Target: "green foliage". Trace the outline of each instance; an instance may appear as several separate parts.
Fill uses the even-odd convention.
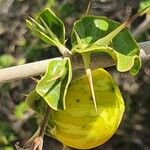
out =
[[[137,74],[141,66],[141,61],[139,57],[139,48],[136,42],[126,27],[128,23],[137,17],[137,14],[135,16],[121,24],[118,23],[105,17],[93,16],[86,16],[75,22],[71,36],[72,46],[71,50],[73,54],[77,53],[82,55],[84,63],[86,69],[90,67],[90,57],[92,53],[97,53],[102,52],[106,53],[111,56],[114,60],[117,66],[117,70],[121,72],[130,71],[133,75]],[[45,108],[45,103],[41,102],[44,100],[52,109],[59,110],[65,109],[65,98],[68,87],[71,80],[72,74],[72,70],[70,60],[68,57],[61,59],[56,59],[49,62],[48,67],[46,73],[37,84],[36,89],[31,92],[27,98],[28,105],[36,111],[40,113],[43,110],[39,110],[38,105],[44,103],[43,108]],[[43,12],[38,15],[36,20],[33,19],[27,20],[27,25],[31,30],[34,34],[47,43],[53,45],[57,47],[61,50],[62,47],[65,48],[65,30],[64,25],[60,19],[49,9],[45,9]],[[86,73],[90,75],[88,77],[90,85],[92,97],[96,107],[96,102],[94,97],[94,90],[92,84],[92,76],[90,72]],[[149,8],[148,6],[138,14],[140,14]]]
[[[4,29],[4,35],[2,32],[0,41],[1,49],[1,53],[6,52],[13,54],[8,56],[2,55],[1,54],[0,61],[0,68],[10,67],[11,66],[24,63],[24,59],[21,60],[21,62],[17,62],[20,57],[20,54],[22,54],[24,58],[24,53],[23,51],[18,51],[18,48],[22,45],[18,44],[16,48],[14,44],[14,42],[15,44],[17,39],[22,40],[22,35],[24,38],[24,34],[21,34],[25,31],[24,24],[24,23],[21,18],[19,21],[20,15],[23,16],[27,15],[26,13],[30,14],[34,12],[32,11],[37,11],[37,9],[42,8],[41,1],[38,5],[38,0],[35,6],[34,4],[34,9],[30,7],[30,2],[26,2],[22,3],[22,1],[18,2],[16,6],[12,5],[11,10],[9,10],[9,14],[4,17],[1,19],[2,26]],[[84,10],[83,10],[81,6],[85,5],[85,1],[64,1],[48,0],[49,2],[50,3],[46,6],[48,7],[55,8],[54,10],[61,16],[65,19],[67,18],[64,17],[69,17],[69,23],[67,19],[66,22],[69,26],[69,31],[70,29],[70,24],[74,19],[79,17]],[[46,56],[52,56],[53,51],[47,52],[46,48],[48,44],[43,43],[38,41],[36,43],[34,42],[36,39],[32,40],[28,35],[26,41],[30,41],[28,45],[20,48],[24,48],[27,52],[25,57],[26,57],[28,62],[30,62],[45,58],[46,54],[49,54]],[[137,114],[143,116],[141,117],[145,116],[145,112],[149,110],[147,103],[144,99],[145,96],[148,101],[150,99],[148,98],[147,97],[149,92],[149,88],[146,90],[145,88],[147,76],[142,76],[145,82],[144,84],[144,88],[145,94],[140,97],[132,94],[132,100],[134,96],[135,97],[134,101],[127,98],[127,103],[132,102],[132,106],[128,106],[128,109],[130,109],[133,111],[136,107],[137,111]],[[44,99],[37,93],[35,89],[28,95],[27,100],[27,104],[34,110],[40,114],[44,115],[43,114],[47,104],[46,103]],[[11,138],[8,137],[14,137],[13,132],[7,124],[11,125],[7,122],[3,125],[4,120],[7,118],[3,118],[3,114],[1,117],[0,126],[0,141],[4,141],[0,143],[0,149],[7,150],[13,149],[14,148],[7,147],[3,147],[5,143],[9,144]],[[13,98],[16,98],[16,89],[15,87],[21,82],[15,82],[11,84],[12,85],[6,84],[2,85],[0,89],[1,90],[2,103],[4,98],[3,99],[2,95],[6,95],[3,93],[8,93],[13,87],[13,91],[11,92],[10,93]],[[20,118],[25,111],[24,106],[23,108],[24,104],[20,104],[15,106],[16,107],[14,112],[16,117]],[[150,0],[141,0],[140,3],[140,10],[144,8],[150,4]],[[20,4],[23,6],[29,5],[29,11],[25,11],[21,8],[25,8],[20,6],[20,13],[17,12],[19,11],[14,11]],[[140,36],[139,42],[147,40],[148,32],[146,32]],[[133,119],[136,121],[137,117],[134,119],[134,116],[127,116],[128,119],[127,119],[130,123],[127,125],[133,124]],[[130,65],[134,63],[134,58],[132,63],[130,64],[126,63],[126,61],[120,56],[119,55],[120,60],[127,64],[124,64],[125,68],[127,68],[129,64]],[[31,122],[32,122],[31,128],[30,128],[33,132],[33,127],[36,128],[35,125],[36,123],[33,121],[29,121],[28,127]],[[125,46],[124,47],[128,46],[124,40],[118,39],[118,42],[123,42],[121,43]],[[120,12],[116,13],[114,10],[113,17],[117,19],[118,13],[120,17]],[[141,99],[140,108],[141,111],[139,113],[139,103],[136,99]],[[103,29],[107,28],[107,24],[106,26],[104,22],[101,28]],[[15,47],[15,50],[16,51],[10,51],[9,47]],[[149,126],[148,125],[146,118],[144,124],[142,120],[142,122],[145,126]],[[127,145],[132,144],[132,140],[129,140],[127,144],[124,145]],[[12,25],[11,17],[15,18],[14,22]],[[47,30],[45,26],[41,23],[43,22],[39,20],[40,24]],[[37,26],[33,22],[29,19],[33,26]],[[128,3],[126,8],[130,7],[132,6]],[[24,87],[24,82],[22,83],[21,84],[21,88]],[[145,133],[145,128],[143,125],[142,128],[141,133],[143,129]],[[111,55],[111,53],[109,54],[109,49],[104,48],[106,49],[109,55]],[[133,89],[135,88],[133,84],[132,83],[132,87],[129,89]],[[103,5],[99,7],[102,12]],[[13,55],[17,56],[17,61],[12,55]],[[124,0],[120,3],[126,3],[126,0]],[[8,22],[4,21],[3,23],[2,19],[4,18],[4,20],[8,20]],[[49,36],[48,33],[43,33],[48,36]],[[1,42],[6,41],[6,43],[4,44]],[[146,148],[146,144],[142,147]],[[7,99],[7,97],[4,101],[4,104]],[[138,82],[143,82],[140,80],[138,80]],[[145,111],[145,107],[146,105],[147,109]],[[139,138],[145,138],[141,136],[140,136]],[[80,3],[82,5],[76,5]],[[107,4],[103,6],[109,6]],[[123,84],[126,81],[122,81]],[[141,86],[144,83],[140,83]],[[129,97],[128,93],[126,97]],[[115,145],[117,144],[115,140]],[[10,23],[11,27],[9,28]],[[130,129],[127,126],[128,130]],[[4,28],[5,26],[6,24],[6,28]],[[10,133],[9,135],[6,133]],[[77,34],[79,34],[78,31]],[[95,34],[94,31],[93,34]],[[50,6],[53,5],[52,7]],[[20,14],[19,16],[17,15]],[[114,15],[117,14],[116,16]],[[18,36],[15,35],[20,35]],[[80,41],[80,36],[79,39]],[[116,48],[115,51],[117,50]],[[19,58],[18,56],[19,53]],[[25,81],[26,84],[26,79]],[[18,103],[18,98],[17,101]],[[143,112],[144,109],[144,114]],[[15,137],[14,140],[16,139]],[[2,148],[1,146],[2,143]]]
[[[56,110],[61,109],[65,109],[65,98],[68,87],[72,77],[72,72],[71,63],[69,58],[66,58],[62,59],[56,59],[52,61],[49,62],[47,70],[45,74],[41,80],[38,83],[36,87],[36,90],[39,95],[41,95],[50,107]]]
[[[74,24],[72,35],[72,52],[77,53],[83,54],[88,53],[89,55],[94,52],[104,52],[111,56],[114,60],[116,62],[118,71],[123,72],[130,70],[132,74],[137,74],[141,65],[141,64],[140,60],[138,56],[139,54],[139,48],[136,42],[133,38],[128,30],[123,23],[122,26],[118,23],[105,17],[89,16],[87,16],[78,21]]]
[[[64,44],[65,44],[65,30],[63,22],[49,9],[46,9],[38,15],[36,20],[32,19],[34,18],[29,18],[29,20],[26,20],[26,23],[29,28],[30,28],[33,33],[34,34],[45,42],[51,45],[53,45],[59,48],[60,47]]]
[[[149,6],[150,6],[150,0],[141,0],[140,3],[139,11],[144,9],[145,8]],[[150,7],[147,9],[149,10],[147,10],[142,14],[146,13],[150,13]]]
[[[63,59],[56,59],[52,61],[49,62],[48,67],[46,73],[38,83],[36,87],[36,90],[34,89],[30,92],[26,99],[26,102],[29,107],[40,114],[40,115],[44,114],[46,107],[46,103],[52,108],[56,110],[63,109],[65,109],[65,99],[67,90],[72,77],[72,70],[70,60],[69,58],[65,58]]]

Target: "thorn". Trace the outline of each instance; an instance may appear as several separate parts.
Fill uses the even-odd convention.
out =
[[[93,0],[89,0],[88,4],[85,15],[88,15],[91,5],[92,1]]]
[[[92,73],[90,68],[88,68],[87,67],[86,72],[88,79],[88,81],[89,83],[92,96],[92,98],[93,100],[96,113],[98,112],[97,109],[96,99],[94,89],[93,82]]]
[[[39,82],[39,79],[32,77],[30,77],[31,79],[37,83]]]
[[[106,45],[104,46],[108,45],[109,45],[109,44],[116,35],[118,35],[118,33],[119,33],[126,27],[134,20],[140,15],[144,12],[148,10],[149,8],[150,10],[150,4],[149,6],[140,11],[136,14],[132,16],[125,21],[115,29],[107,35],[102,38],[101,38],[95,42],[95,44],[100,45]]]
[[[125,21],[126,23],[127,21],[127,25],[137,18],[138,17],[142,15],[147,12],[150,8],[150,5],[146,7],[137,13],[135,14]]]

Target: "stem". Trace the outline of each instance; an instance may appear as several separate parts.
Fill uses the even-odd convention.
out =
[[[88,4],[85,15],[88,15],[91,5],[92,0],[89,0]]]
[[[0,83],[4,83],[9,82],[14,80],[18,80],[27,78],[43,74],[46,70],[48,62],[55,59],[63,59],[59,57],[60,58],[54,58],[46,60],[34,62],[32,63],[21,65],[8,68],[2,69],[0,69]],[[110,57],[106,56],[104,56],[100,55],[99,57],[95,58],[91,61],[91,67],[95,69],[100,67],[100,66],[104,68],[112,66],[116,65],[115,64]],[[141,50],[140,56],[143,61],[145,60],[149,60],[150,58],[150,41],[145,42],[139,43]],[[80,72],[80,70],[82,71],[84,67],[83,64],[81,57],[77,55],[78,56],[72,56],[72,64],[74,69],[75,77],[77,77],[80,75],[76,74],[77,70]]]
[[[30,144],[32,148],[30,149],[33,150],[37,150],[35,149],[40,150],[42,150],[43,144],[43,139],[46,127],[47,127],[47,125],[50,113],[50,108],[51,107],[47,106],[44,117],[43,122],[42,120],[41,124],[35,134],[29,139],[27,143],[25,143],[25,146],[29,146],[30,148]]]
[[[63,56],[64,57],[71,57],[72,53],[68,48],[63,45],[61,45],[58,47],[60,52]]]
[[[47,126],[48,121],[50,113],[50,108],[48,105],[45,113],[44,119],[41,124],[39,134],[40,137],[43,137],[45,132],[45,130]]]

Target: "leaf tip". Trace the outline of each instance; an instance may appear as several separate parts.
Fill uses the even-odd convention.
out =
[[[32,24],[30,20],[29,19],[31,18],[27,19],[26,20],[26,26],[31,29],[32,28]]]

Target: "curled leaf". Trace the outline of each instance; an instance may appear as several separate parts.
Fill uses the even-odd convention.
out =
[[[52,61],[49,62],[47,70],[45,74],[39,82],[36,87],[36,90],[39,95],[43,97],[43,98],[50,107],[56,110],[66,109],[65,108],[65,98],[67,90],[68,87],[72,77],[72,72],[70,59],[68,58],[61,59],[60,57],[60,59],[56,59]]]
[[[72,41],[72,52],[74,53],[78,53],[82,54],[87,53],[104,52],[111,56],[114,60],[115,61],[117,66],[117,70],[121,72],[130,71],[134,75],[138,73],[140,66],[141,68],[141,63],[140,59],[138,55],[140,50],[136,42],[132,36],[131,35],[127,28],[125,28],[125,24],[120,24],[116,22],[105,17],[91,16],[86,16],[80,20],[75,23],[74,26],[71,39]],[[84,46],[80,46],[78,41],[81,41]]]

